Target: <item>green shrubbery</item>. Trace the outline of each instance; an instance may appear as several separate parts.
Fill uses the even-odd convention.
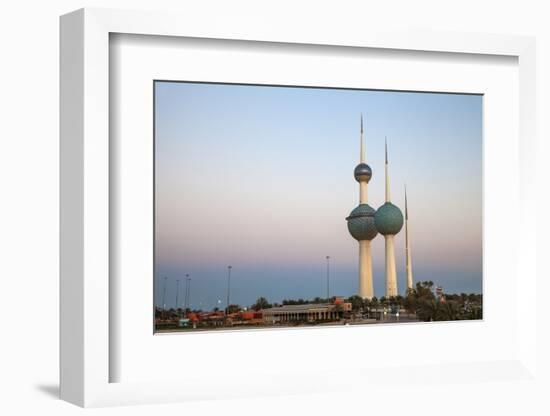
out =
[[[410,289],[407,294],[404,305],[408,312],[416,314],[419,320],[424,321],[439,321],[462,320],[482,319],[482,295],[474,294],[444,295],[444,299],[438,300],[433,292],[433,281],[417,282],[415,289]]]

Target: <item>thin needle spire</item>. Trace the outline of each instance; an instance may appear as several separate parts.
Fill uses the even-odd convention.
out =
[[[404,185],[405,199],[405,220],[408,220],[408,212],[407,195],[406,184]]]
[[[360,121],[360,163],[364,163],[365,159],[364,137],[363,122],[363,116],[361,112]]]
[[[408,206],[406,184],[405,187],[405,234],[406,232],[405,239],[405,244],[406,264],[406,268],[407,286],[408,290],[413,289],[413,280],[412,263],[411,256],[410,239],[408,221]]]
[[[390,197],[390,190],[388,166],[388,158],[387,141],[387,137],[385,137],[385,183],[385,198],[386,202],[390,202],[391,198]]]

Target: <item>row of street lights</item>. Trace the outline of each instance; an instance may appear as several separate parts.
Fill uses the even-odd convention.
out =
[[[185,282],[186,282],[184,302],[184,311],[190,306],[190,293],[191,279],[187,273],[186,275]],[[231,272],[232,267],[230,264],[228,267],[227,286],[227,311],[229,311],[230,299]],[[167,277],[164,277],[163,295],[162,302],[164,312],[166,309],[166,293]],[[179,295],[180,291],[179,288],[180,283],[180,279],[177,279],[176,282],[177,286],[176,293],[176,300],[175,305],[177,310],[179,306]]]
[[[330,297],[330,256],[327,255],[325,258],[326,260],[326,285],[327,297],[327,301],[329,301]],[[232,266],[230,265],[228,266],[227,267],[228,271],[227,278],[227,296],[226,303],[227,307],[226,311],[228,315],[229,313],[230,298],[231,284],[231,274]]]
[[[230,300],[231,290],[231,276],[232,266],[228,264],[227,269],[227,283],[226,306],[226,312],[229,313]],[[185,280],[186,284],[184,303],[184,311],[190,306],[189,299],[190,301],[190,291],[191,279],[187,273]],[[326,255],[326,282],[327,300],[330,299],[330,256]],[[167,277],[164,277],[163,300],[163,310],[166,310],[166,305],[165,301],[166,297],[166,287]],[[177,284],[176,297],[176,310],[179,305],[179,289],[180,279],[175,280]]]
[[[232,266],[230,264],[228,267],[227,287],[227,308],[226,313],[229,314],[230,296],[231,275]]]
[[[330,297],[330,256],[327,255],[326,258],[326,280],[327,298],[327,302],[329,301]]]
[[[191,279],[187,273],[185,279],[186,287],[185,285],[184,307],[185,311],[190,305],[190,295]],[[162,302],[164,312],[166,309],[166,289],[167,277],[164,277],[163,298]],[[180,279],[176,280],[177,285],[175,306],[177,311],[179,305],[179,294],[180,290],[179,289]]]

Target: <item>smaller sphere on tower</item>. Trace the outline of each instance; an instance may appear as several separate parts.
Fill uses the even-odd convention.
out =
[[[354,171],[354,176],[357,182],[362,182],[364,181],[368,183],[370,180],[372,176],[372,171],[370,167],[370,166],[365,163],[361,163],[356,166],[356,167]]]

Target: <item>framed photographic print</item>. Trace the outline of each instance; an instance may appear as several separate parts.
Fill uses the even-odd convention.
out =
[[[526,318],[535,301],[534,216],[526,215],[533,203],[529,172],[533,169],[534,41],[530,38],[468,34],[401,33],[372,30],[350,33],[244,26],[237,36],[230,23],[206,28],[188,16],[86,9],[61,17],[61,252],[61,398],[85,407],[322,391],[363,391],[384,394],[380,382],[402,380],[396,388],[404,391],[425,382],[441,381],[448,372],[467,383],[533,378],[536,323]],[[517,213],[517,237],[510,239],[510,212]],[[231,375],[231,383],[211,383],[222,375]]]
[[[482,319],[482,95],[232,84],[154,81],[155,125],[155,264],[155,333],[243,329],[316,327],[384,323],[469,320]],[[410,190],[418,189],[410,220],[406,188],[407,178]],[[415,236],[416,277],[412,265],[411,225],[419,231]]]

